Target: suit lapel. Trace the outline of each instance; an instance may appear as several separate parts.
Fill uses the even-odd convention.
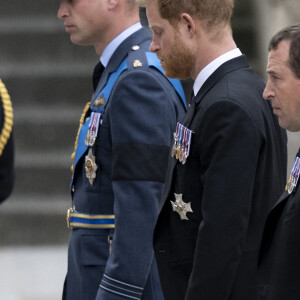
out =
[[[196,110],[196,106],[200,104],[202,100],[209,91],[213,88],[215,84],[219,81],[227,74],[236,70],[243,68],[249,67],[245,54],[236,58],[230,60],[226,62],[217,69],[205,82],[195,97],[195,99],[191,106],[188,110],[185,116],[183,123],[184,126],[189,127],[190,125]]]
[[[262,242],[263,240],[262,248],[260,256],[260,258],[263,256],[266,251],[266,249],[270,246],[271,242],[270,242],[273,237],[275,231],[275,227],[278,223],[281,215],[283,211],[287,204],[287,202],[290,196],[297,194],[297,190],[300,186],[296,186],[296,190],[291,193],[293,194],[289,194],[286,190],[284,191],[279,199],[270,212],[267,219],[264,230],[263,237]],[[300,148],[296,156],[296,157],[300,157]]]
[[[264,256],[268,253],[269,249],[273,243],[274,235],[276,231],[276,228],[279,222],[279,220],[284,209],[288,199],[289,199],[289,195],[287,191],[284,191],[278,201],[275,205],[271,210],[269,214],[265,223],[265,224],[261,241],[261,245],[259,254],[258,263],[260,265]]]
[[[287,191],[284,191],[279,199],[273,207],[269,213],[266,223],[266,228],[270,227],[268,226],[274,226],[271,224],[277,224],[278,222],[278,220],[287,201],[290,195],[289,195]],[[267,230],[268,232],[268,229]]]
[[[282,194],[279,199],[273,207],[270,212],[267,221],[267,223],[271,222],[272,223],[276,223],[277,221],[278,214],[278,210],[282,210],[282,209],[285,205],[287,200],[288,200],[290,196],[294,194],[294,192],[291,194],[290,194],[285,190]]]

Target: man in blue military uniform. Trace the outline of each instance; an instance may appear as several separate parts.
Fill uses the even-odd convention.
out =
[[[276,300],[287,299],[292,300],[296,300],[300,299],[300,194],[299,186],[300,166],[300,149],[296,156],[295,162],[288,180],[285,190],[269,214],[264,230],[261,246],[259,260],[259,299]],[[273,111],[278,117],[280,126],[292,132],[300,131],[300,22],[298,24],[287,26],[274,35],[269,44],[269,56],[267,70],[269,77],[267,85],[264,92],[264,98],[272,103]]]
[[[159,208],[159,201],[165,177],[173,130],[177,121],[183,116],[185,105],[182,88],[178,80],[170,80],[165,77],[155,54],[147,52],[150,46],[151,38],[150,32],[139,24],[139,9],[134,0],[93,0],[81,0],[73,1],[63,0],[57,16],[64,20],[66,31],[70,33],[71,41],[76,44],[94,46],[96,52],[101,58],[94,72],[94,83],[95,91],[82,116],[75,148],[73,175],[71,187],[73,206],[68,213],[69,224],[72,229],[69,245],[68,266],[63,298],[71,300],[87,300],[91,299],[104,300],[135,299],[156,300],[163,299],[152,247],[152,236]]]
[[[11,102],[10,97],[4,84],[0,78],[0,204],[11,194],[13,188],[14,180],[14,147],[12,134],[13,118],[13,111]]]

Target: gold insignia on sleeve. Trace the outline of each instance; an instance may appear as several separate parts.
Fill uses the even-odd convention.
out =
[[[171,201],[171,206],[172,204],[173,211],[177,212],[180,216],[181,220],[189,220],[187,216],[185,215],[189,212],[191,212],[192,214],[193,211],[191,207],[191,202],[187,203],[184,202],[182,198],[182,194],[176,194],[176,193],[174,194],[176,199],[175,202]]]
[[[137,45],[133,46],[132,45],[132,50],[136,51],[140,49],[141,48]]]
[[[140,67],[142,67],[143,66],[140,60],[135,60],[133,64],[133,65],[135,68]]]

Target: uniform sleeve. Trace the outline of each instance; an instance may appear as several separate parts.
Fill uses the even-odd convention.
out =
[[[185,300],[205,299],[224,300],[230,300],[230,292],[236,276],[240,261],[242,249],[244,245],[251,209],[253,189],[260,145],[258,131],[253,120],[241,106],[230,100],[222,100],[216,102],[206,109],[201,124],[201,133],[197,138],[202,168],[201,172],[203,185],[202,211],[203,219],[200,224],[198,233],[194,258],[194,263]]]
[[[98,300],[141,299],[153,259],[152,237],[159,209],[159,204],[168,161],[172,133],[176,125],[178,114],[174,99],[174,94],[170,94],[161,74],[157,72],[137,71],[132,72],[128,71],[117,83],[111,96],[110,109],[110,118],[112,146],[112,181],[114,197],[115,229],[112,245],[112,251],[107,263],[105,271],[97,296]]]

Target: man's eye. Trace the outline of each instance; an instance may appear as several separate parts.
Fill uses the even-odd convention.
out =
[[[271,76],[270,74],[270,78],[273,80],[276,80],[281,79],[279,77],[273,74]]]

